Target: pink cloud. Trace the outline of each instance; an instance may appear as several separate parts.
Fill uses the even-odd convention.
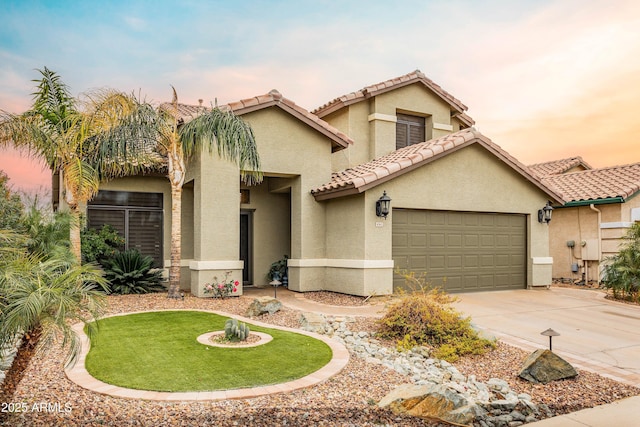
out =
[[[42,192],[43,190],[51,191],[51,174],[49,170],[43,162],[39,160],[31,158],[10,148],[0,149],[0,170],[3,170],[10,178],[9,184],[16,190],[32,193]]]

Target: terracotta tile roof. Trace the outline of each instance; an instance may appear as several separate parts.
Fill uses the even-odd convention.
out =
[[[620,197],[626,199],[640,191],[640,163],[602,168],[547,176],[542,179],[543,183],[557,191],[568,202],[585,201]]]
[[[477,143],[481,145],[555,200],[561,201],[560,195],[549,188],[533,175],[530,170],[492,141],[472,128],[453,133],[440,138],[402,148],[389,154],[346,170],[332,174],[331,181],[311,191],[316,200],[321,200],[361,193],[372,187],[436,160],[461,148]]]
[[[551,161],[535,164],[527,166],[537,175],[542,177],[564,173],[577,166],[581,166],[585,169],[591,169],[593,168],[579,156],[569,158]]]
[[[269,107],[274,106],[278,107],[292,115],[315,129],[329,138],[332,142],[332,150],[337,151],[344,148],[353,143],[352,139],[314,114],[299,106],[292,101],[284,97],[276,90],[271,90],[269,93],[219,106],[220,109],[233,111],[238,116]],[[178,104],[177,113],[181,120],[188,121],[194,118],[203,111],[207,111],[208,107],[182,104]],[[176,110],[171,103],[163,103],[160,107],[170,112]]]
[[[474,120],[463,112],[467,110],[467,106],[423,74],[419,69],[408,74],[366,87],[358,91],[341,96],[319,107],[311,112],[321,117],[323,117],[333,112],[352,104],[389,91],[418,82],[423,84],[450,105],[457,113],[458,118],[470,127],[474,124]]]

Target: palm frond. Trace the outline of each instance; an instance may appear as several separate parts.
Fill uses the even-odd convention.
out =
[[[36,70],[41,73],[41,78],[33,81],[37,83],[36,91],[32,93],[34,100],[32,110],[43,116],[45,120],[55,126],[64,128],[65,122],[64,120],[68,114],[76,110],[75,101],[67,85],[63,82],[58,74],[45,67],[43,70]]]
[[[98,190],[99,184],[98,172],[89,164],[82,159],[78,158],[74,158],[67,162],[63,167],[63,177],[65,185],[65,191],[72,193],[67,195],[67,201],[75,205],[81,201],[89,200],[94,197]]]
[[[224,111],[218,108],[214,108],[201,114],[182,126],[179,131],[183,150],[187,158],[205,149],[211,153],[216,152],[220,157],[237,163],[244,175],[252,182],[261,182],[260,162],[253,131],[247,123],[230,111]]]

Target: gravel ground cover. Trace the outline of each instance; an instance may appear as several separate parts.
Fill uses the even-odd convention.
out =
[[[62,367],[62,354],[56,347],[45,354],[35,356],[9,402],[25,410],[0,413],[0,424],[11,426],[187,426],[200,425],[249,426],[295,426],[310,425],[333,426],[433,426],[439,424],[417,419],[398,416],[374,404],[397,385],[410,382],[408,378],[381,366],[353,357],[341,373],[321,384],[301,390],[251,399],[213,402],[195,402],[169,403],[115,398],[88,391],[67,380]],[[463,374],[475,374],[479,380],[497,377],[508,381],[513,389],[531,394],[535,403],[546,403],[557,415],[613,401],[627,396],[640,394],[640,390],[581,370],[578,378],[545,385],[532,385],[514,377],[526,352],[500,343],[496,351],[488,355],[464,359],[455,364]],[[200,299],[187,295],[184,301],[168,300],[165,294],[113,296],[108,297],[110,313],[182,308],[219,310],[242,316],[251,302],[250,298],[231,298],[224,300]],[[290,327],[299,327],[299,312],[285,308],[278,313],[261,317],[263,322]],[[374,320],[359,318],[352,328],[359,330],[374,330]],[[345,305],[348,301],[344,299],[343,304],[335,303],[341,296],[332,294],[324,298],[334,300],[333,305]]]
[[[318,291],[313,292],[308,292],[304,293],[304,297],[315,302],[329,305],[342,306],[358,306],[367,305],[368,301],[365,297],[355,296],[332,292]]]

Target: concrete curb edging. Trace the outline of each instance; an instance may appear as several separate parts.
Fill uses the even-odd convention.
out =
[[[90,340],[83,330],[84,324],[80,323],[73,325],[73,330],[80,338],[82,350],[75,364],[64,370],[67,378],[81,387],[101,394],[124,398],[163,401],[209,401],[252,398],[275,393],[287,392],[316,385],[339,373],[347,364],[349,360],[349,353],[345,346],[336,341],[316,333],[268,324],[248,318],[214,310],[188,309],[168,309],[164,310],[141,311],[122,313],[108,316],[104,318],[145,313],[156,311],[197,311],[215,314],[226,317],[231,317],[258,326],[301,334],[320,340],[329,346],[334,355],[327,365],[304,377],[289,382],[250,388],[213,391],[179,392],[164,392],[129,389],[105,383],[91,376],[86,369],[85,364],[86,357],[90,349]]]

